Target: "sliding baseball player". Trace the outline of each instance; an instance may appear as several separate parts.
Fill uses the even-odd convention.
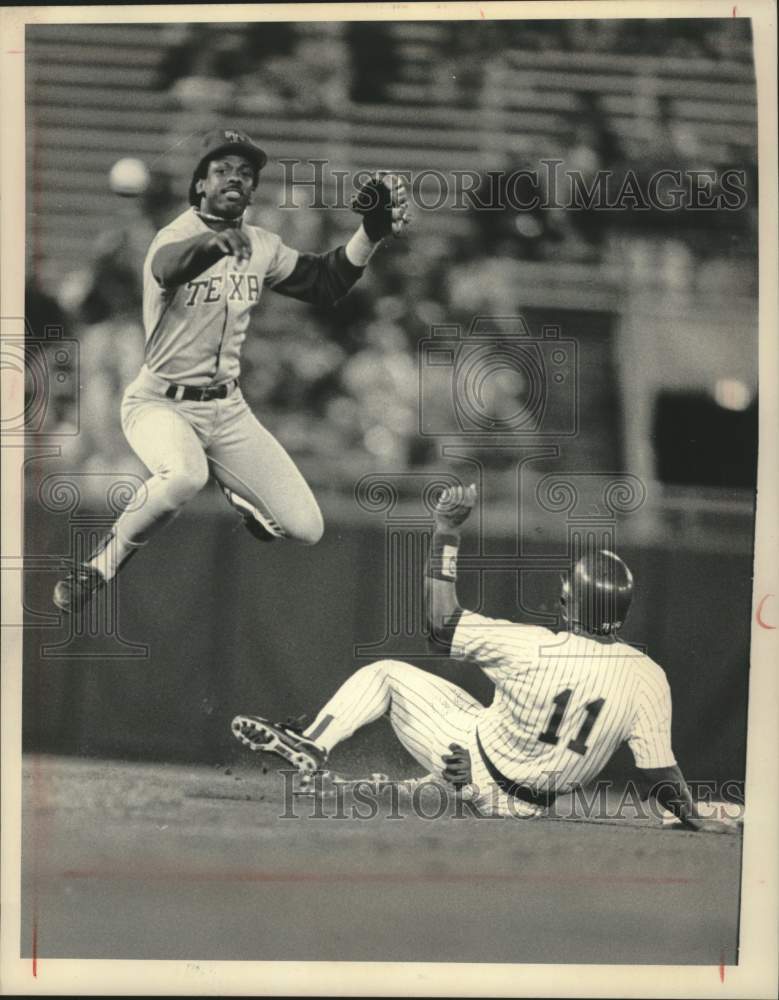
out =
[[[621,743],[626,742],[632,752],[644,793],[651,794],[687,828],[723,831],[727,823],[699,816],[671,746],[671,692],[663,669],[617,637],[632,600],[634,577],[615,553],[605,550],[583,554],[562,581],[561,601],[564,628],[556,633],[546,628],[494,619],[463,609],[457,602],[456,586],[460,528],[475,504],[475,487],[449,491],[439,502],[426,584],[431,633],[436,647],[483,670],[495,685],[494,700],[487,708],[449,681],[397,660],[382,660],[359,669],[341,687],[302,733],[258,716],[237,716],[231,725],[235,736],[250,749],[276,753],[307,774],[323,768],[333,747],[365,725],[385,715],[402,744],[432,777],[471,791],[478,807],[501,814],[538,816],[560,795],[592,782]]]

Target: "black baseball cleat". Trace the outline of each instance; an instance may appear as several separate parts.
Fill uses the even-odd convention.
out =
[[[322,769],[327,760],[327,753],[313,742],[287,725],[270,722],[262,717],[238,715],[234,718],[231,726],[234,736],[252,751],[263,751],[277,754],[295,766],[301,773],[312,774]]]
[[[63,579],[56,583],[53,594],[53,602],[61,610],[66,613],[79,612],[89,603],[94,593],[105,586],[106,582],[105,577],[97,570],[85,564],[79,564]]]

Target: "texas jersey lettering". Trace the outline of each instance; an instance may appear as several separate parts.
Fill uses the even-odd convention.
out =
[[[183,285],[167,290],[160,286],[151,271],[151,263],[157,251],[168,243],[176,243],[209,231],[206,223],[190,208],[158,234],[149,249],[144,267],[144,324],[146,335],[145,368],[161,377],[178,383],[205,385],[227,381],[239,375],[241,347],[246,336],[251,311],[259,302],[264,287],[272,288],[291,274],[298,260],[298,252],[284,245],[279,236],[256,226],[243,225],[252,245],[251,259],[239,265],[233,257],[226,256],[204,272]]]
[[[53,601],[63,612],[80,611],[133,554],[213,478],[254,537],[267,542],[283,537],[307,544],[316,544],[323,532],[323,518],[313,493],[288,453],[252,413],[239,384],[241,350],[252,314],[267,287],[288,297],[319,306],[332,307],[355,284],[382,238],[402,232],[408,222],[405,191],[399,177],[375,182],[387,197],[363,214],[363,222],[348,242],[324,253],[298,252],[285,245],[278,235],[244,221],[268,155],[238,129],[214,129],[204,136],[189,187],[190,207],[154,236],[143,266],[144,363],[137,378],[125,389],[121,410],[122,427],[131,448],[151,473],[107,536],[95,547],[86,563],[79,563],[55,586]]]
[[[225,295],[228,302],[254,304],[259,301],[262,284],[261,276],[255,273],[245,273],[229,271],[224,275],[213,275],[207,279],[194,279],[185,284],[185,304],[190,307],[203,303],[209,304],[220,301]]]

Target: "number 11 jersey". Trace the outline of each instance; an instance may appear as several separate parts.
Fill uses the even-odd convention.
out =
[[[464,610],[453,635],[452,656],[475,662],[496,685],[494,700],[479,718],[478,737],[485,754],[501,773],[511,781],[563,793],[594,779],[621,743],[627,741],[638,768],[663,768],[676,763],[671,744],[671,692],[663,669],[645,654],[618,640],[602,640],[565,631],[556,633],[545,628],[489,618]]]

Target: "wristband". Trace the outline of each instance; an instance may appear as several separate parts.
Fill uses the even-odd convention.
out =
[[[378,242],[374,243],[368,237],[362,223],[346,245],[345,250],[347,258],[352,265],[358,267],[364,267],[368,262],[378,246]]]
[[[433,579],[437,579],[453,583],[457,578],[457,562],[460,540],[458,535],[436,532],[433,537],[432,549],[429,563],[428,576]]]

